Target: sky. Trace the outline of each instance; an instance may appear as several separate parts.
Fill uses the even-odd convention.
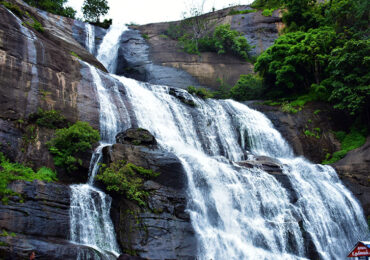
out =
[[[183,18],[183,12],[189,10],[191,6],[199,7],[203,1],[204,1],[204,12],[210,11],[213,7],[217,10],[234,5],[241,4],[250,4],[253,0],[108,0],[108,4],[110,7],[109,14],[105,17],[113,18],[113,22],[143,24],[179,20]],[[77,16],[82,17],[81,8],[84,0],[69,0],[66,6],[71,6],[78,12]]]

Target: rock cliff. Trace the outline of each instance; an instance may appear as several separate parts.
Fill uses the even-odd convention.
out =
[[[159,23],[130,27],[139,31],[131,31],[122,36],[122,40],[117,73],[155,84],[163,84],[182,88],[192,85],[200,85],[217,89],[220,84],[218,80],[221,79],[226,83],[230,85],[234,85],[241,74],[248,74],[253,72],[253,64],[231,55],[218,55],[217,53],[205,52],[198,55],[185,53],[179,46],[177,41],[172,39],[165,35],[167,29],[171,26],[179,25],[182,21],[167,23]],[[274,40],[278,37],[278,31],[283,27],[279,11],[275,11],[270,18],[261,15],[261,11],[253,12],[245,14],[230,15],[230,10],[241,10],[250,9],[250,6],[237,6],[239,7],[228,8],[204,15],[205,18],[210,20],[213,26],[209,30],[211,31],[215,26],[226,23],[231,24],[231,29],[237,30],[248,39],[249,43],[255,47],[252,51],[251,55],[257,55],[273,44]],[[146,41],[141,35],[145,35]]]

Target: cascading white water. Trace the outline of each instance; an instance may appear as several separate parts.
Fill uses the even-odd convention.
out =
[[[127,29],[126,25],[114,21],[114,22],[110,27],[102,42],[100,46],[96,57],[105,67],[110,73],[114,73],[116,69],[116,59],[119,46],[119,39],[123,32]]]
[[[89,64],[83,63],[89,67],[95,85],[100,107],[100,123],[101,145],[95,150],[90,163],[89,176],[87,184],[71,185],[71,198],[70,219],[71,223],[70,227],[71,241],[80,244],[87,245],[97,250],[103,254],[106,259],[114,259],[118,256],[120,251],[115,236],[113,225],[110,216],[110,212],[111,198],[103,192],[93,186],[94,179],[99,169],[99,164],[102,157],[102,150],[104,146],[114,143],[116,135],[120,129],[119,123],[120,119],[118,113],[128,114],[126,110],[118,109],[113,100],[111,93],[118,94],[117,86],[113,85],[113,91],[107,90],[103,84],[97,69]],[[119,94],[115,98],[119,100],[122,109],[123,103]],[[129,127],[129,121],[126,121],[126,127]],[[79,257],[82,259],[88,259],[81,256]]]
[[[292,150],[264,115],[241,104],[230,100],[219,101],[210,99],[205,101],[194,97],[184,92],[185,96],[196,103],[196,108],[191,108],[169,94],[169,87],[146,84],[122,77],[111,75],[117,78],[124,86],[139,126],[147,129],[154,134],[162,148],[173,152],[180,158],[187,173],[189,200],[188,210],[191,220],[200,242],[198,255],[199,259],[306,259],[311,252],[307,252],[308,239],[322,259],[342,259],[356,241],[367,234],[367,226],[360,207],[348,190],[341,183],[332,167],[311,164],[303,158],[294,157]],[[98,71],[90,66],[99,97],[101,115],[100,119],[102,136],[107,142],[112,142],[113,136],[118,130],[117,122],[120,114],[115,107],[110,107],[111,100],[110,93],[120,96],[116,83],[111,92],[103,86]],[[288,177],[292,189],[287,189],[273,176],[258,168],[248,169],[235,164],[234,162],[261,155],[271,157],[281,162],[283,174]],[[112,26],[104,39],[97,56],[110,72],[114,72],[119,39],[122,32],[121,26]],[[90,204],[83,199],[91,196],[91,185],[88,191],[84,191],[84,196],[76,199],[82,202],[79,207]],[[297,200],[291,200],[292,192]],[[101,218],[103,211],[95,217]],[[120,106],[125,106],[121,99]],[[97,165],[93,162],[92,169]]]
[[[360,207],[348,190],[341,184],[335,172],[331,167],[311,164],[302,158],[295,158],[289,146],[264,115],[241,104],[230,100],[218,101],[210,99],[206,101],[187,96],[196,102],[197,108],[191,108],[170,95],[167,87],[155,86],[116,76],[124,85],[131,103],[134,109],[139,126],[147,129],[153,133],[162,147],[175,153],[181,160],[188,175],[190,201],[188,210],[191,216],[192,223],[200,239],[199,259],[293,259],[306,258],[304,232],[308,233],[322,259],[337,259],[344,258],[347,252],[360,236],[366,236],[367,226]],[[249,169],[237,166],[228,160],[237,161],[246,157],[243,150],[249,146],[251,154],[268,156],[278,159],[284,166],[283,172],[287,175],[298,198],[296,202],[290,202],[288,191],[271,175],[259,169]],[[240,138],[242,146],[237,142]]]
[[[88,51],[92,54],[94,54],[95,44],[95,29],[91,24],[87,23],[85,25],[85,30],[86,36],[85,41],[85,45]]]

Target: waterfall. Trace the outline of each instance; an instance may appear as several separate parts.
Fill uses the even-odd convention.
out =
[[[95,44],[95,28],[91,24],[87,23],[85,25],[85,31],[86,35],[85,42],[86,49],[92,54],[94,54]]]
[[[342,184],[332,167],[313,164],[301,157],[295,157],[292,149],[268,119],[263,114],[235,101],[227,100],[199,99],[182,90],[178,90],[185,97],[195,103],[195,108],[185,104],[170,94],[170,87],[153,85],[110,74],[122,84],[116,84],[109,90],[102,83],[101,76],[106,75],[89,65],[95,83],[100,105],[100,128],[103,142],[110,143],[114,141],[114,135],[120,129],[118,116],[128,111],[117,109],[117,102],[113,102],[112,93],[120,97],[119,87],[123,87],[139,127],[145,128],[154,134],[161,148],[175,153],[181,161],[187,174],[189,199],[187,209],[199,241],[198,258],[203,260],[246,259],[309,259],[314,252],[314,258],[327,259],[344,259],[346,254],[357,241],[367,235],[367,224],[360,206],[353,196]],[[112,252],[117,248],[107,248],[104,243],[109,239],[116,240],[111,236],[103,239],[98,236],[97,242],[84,238],[84,230],[79,231],[84,222],[101,223],[97,232],[114,235],[109,216],[109,202],[106,195],[91,186],[100,156],[99,149],[94,156],[91,165],[89,184],[77,185],[72,187],[75,209],[82,215],[88,215],[82,211],[88,208],[92,212],[74,226],[73,231],[81,238],[74,241]],[[103,40],[97,56],[110,72],[114,72],[119,40],[123,27],[112,26]],[[235,162],[255,158],[259,156],[268,156],[282,165],[282,175],[289,184],[289,189],[277,178],[258,167],[250,168],[240,166]],[[95,214],[97,205],[105,209]],[[94,234],[95,230],[88,230],[89,234]],[[125,106],[121,99],[120,106]],[[94,204],[96,200],[101,202]]]
[[[100,46],[97,54],[97,58],[106,68],[110,73],[114,73],[116,69],[116,59],[118,51],[119,45],[119,40],[121,35],[127,28],[126,26],[119,23],[115,21],[110,27],[102,42]]]
[[[191,96],[184,91],[183,95],[197,103],[195,108],[186,105],[170,94],[167,86],[156,86],[121,77],[115,76],[124,86],[135,113],[139,126],[147,129],[153,133],[162,147],[173,152],[180,158],[188,175],[189,213],[200,242],[198,255],[200,259],[307,259],[306,240],[310,238],[321,259],[343,259],[357,240],[367,235],[367,226],[361,208],[353,196],[341,183],[332,167],[312,164],[303,158],[294,157],[292,149],[263,114],[235,101],[229,100],[202,100]],[[293,190],[289,191],[274,177],[258,168],[250,169],[238,166],[233,162],[262,155],[271,157],[281,162],[283,174],[287,176]],[[290,195],[291,191],[297,195],[297,201],[291,201]],[[248,147],[250,154],[245,152]]]
[[[99,164],[101,161],[103,147],[115,142],[115,135],[121,130],[123,130],[119,124],[120,120],[118,113],[127,114],[127,110],[118,109],[111,94],[118,95],[117,85],[113,84],[113,90],[108,90],[103,84],[98,71],[95,67],[85,63],[81,63],[88,66],[95,85],[100,107],[100,128],[101,142],[95,151],[90,162],[89,173],[89,177],[86,184],[71,185],[70,231],[71,241],[80,244],[87,245],[101,252],[108,259],[114,259],[118,256],[120,251],[115,236],[113,224],[110,218],[110,214],[111,198],[103,192],[93,186],[95,177],[99,169]],[[124,104],[119,94],[118,97],[121,108]],[[129,121],[126,121],[126,127],[129,127]],[[81,259],[87,259],[82,254]]]

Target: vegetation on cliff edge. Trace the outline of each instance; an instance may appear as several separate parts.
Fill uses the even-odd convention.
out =
[[[91,127],[88,122],[84,122],[79,121],[69,127],[56,130],[55,134],[55,138],[48,142],[49,150],[53,156],[54,161],[55,165],[63,168],[70,172],[78,169],[78,167],[82,165],[82,161],[81,157],[83,153],[87,151],[92,149],[94,144],[98,142],[100,138],[99,132]]]
[[[9,196],[16,196],[20,195],[8,188],[8,184],[16,180],[22,180],[27,181],[40,180],[49,182],[57,180],[56,172],[46,167],[42,167],[36,172],[31,168],[23,165],[19,163],[13,163],[8,160],[4,155],[4,154],[0,152],[0,196],[3,204],[6,204],[9,199]]]
[[[108,191],[112,191],[126,196],[127,199],[132,200],[136,202],[141,206],[146,206],[146,199],[149,195],[148,192],[143,189],[143,184],[145,180],[156,177],[160,174],[148,169],[144,168],[122,160],[114,163],[111,163],[109,167],[105,165],[101,168],[96,178],[101,181],[106,185]]]

